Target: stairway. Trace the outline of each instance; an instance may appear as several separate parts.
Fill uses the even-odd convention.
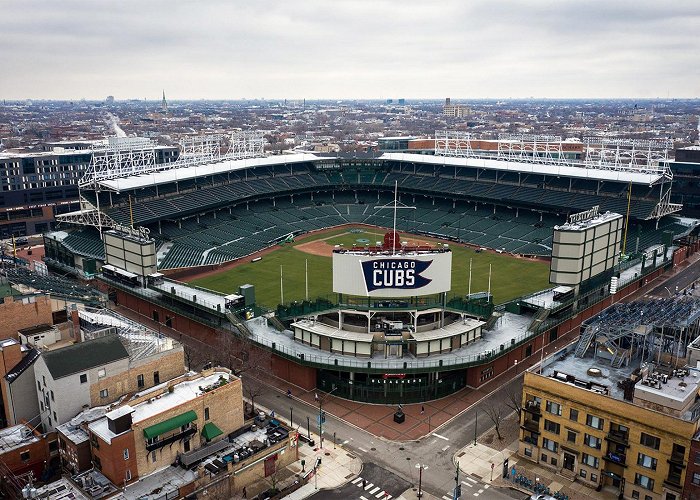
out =
[[[238,330],[241,335],[249,337],[252,335],[250,331],[244,323],[240,319],[235,313],[227,309],[225,313],[227,318],[234,326]]]
[[[532,332],[536,332],[541,324],[547,319],[551,312],[551,309],[547,308],[540,308],[533,317],[533,319],[528,328],[528,331]]]
[[[590,326],[588,326],[581,335],[577,344],[575,352],[575,356],[580,358],[584,357],[598,329]]]

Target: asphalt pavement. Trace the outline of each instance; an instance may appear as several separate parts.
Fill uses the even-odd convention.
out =
[[[485,397],[471,408],[435,430],[429,435],[416,441],[399,443],[385,440],[327,414],[323,430],[325,436],[324,447],[334,446],[334,433],[336,446],[341,446],[357,455],[365,464],[374,464],[403,479],[417,489],[419,469],[416,464],[427,466],[422,481],[423,489],[438,498],[450,498],[455,484],[456,468],[453,457],[456,452],[474,439],[474,428],[479,436],[494,425],[484,409],[499,406],[505,409],[503,413],[509,413],[505,404],[509,390],[522,391],[522,373],[519,376],[501,385],[498,390]],[[294,427],[305,433],[307,426],[307,417],[312,430],[317,430],[318,409],[298,399],[291,399],[271,389],[255,400],[285,417],[292,416]],[[510,490],[491,488],[476,478],[465,478],[463,474],[459,479],[463,492],[472,496],[482,490],[481,495],[496,499],[519,498],[523,495]],[[254,384],[259,383],[249,377],[244,377],[244,384]]]

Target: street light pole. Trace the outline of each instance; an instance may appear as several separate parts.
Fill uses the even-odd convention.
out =
[[[423,494],[422,489],[422,471],[428,469],[428,466],[424,464],[416,464],[416,467],[419,468],[419,483],[418,487],[417,498],[421,498]]]
[[[477,438],[478,418],[478,411],[479,410],[475,409],[475,417],[474,436],[474,446],[476,446],[477,442]]]

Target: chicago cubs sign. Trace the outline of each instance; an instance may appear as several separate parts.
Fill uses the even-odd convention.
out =
[[[348,251],[333,253],[333,292],[359,296],[382,297],[401,297],[427,295],[449,291],[451,287],[451,252],[437,252],[411,253],[392,255],[381,255]]]

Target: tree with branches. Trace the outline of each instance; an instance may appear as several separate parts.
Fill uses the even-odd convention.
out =
[[[503,408],[494,404],[490,404],[484,409],[487,415],[494,425],[497,436],[499,440],[503,439],[500,433],[500,426],[504,416]]]

